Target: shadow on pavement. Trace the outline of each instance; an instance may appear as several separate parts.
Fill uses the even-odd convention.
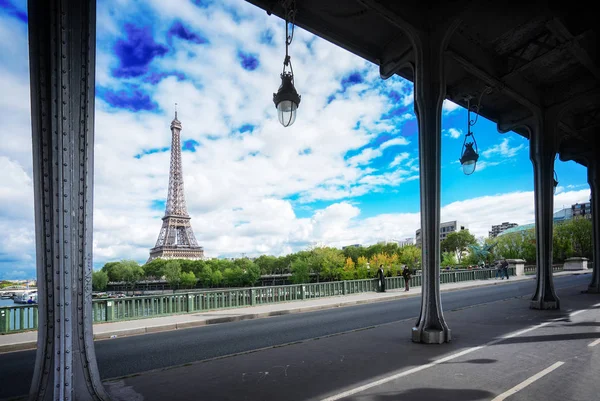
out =
[[[465,361],[457,362],[445,362],[442,364],[462,364],[466,363],[477,364],[488,364],[497,362],[497,359],[494,359],[482,358],[480,359],[473,359]]]
[[[346,398],[346,400],[357,401],[400,401],[398,400],[407,401],[468,401],[489,400],[493,398],[494,394],[488,391],[473,389],[450,389],[428,388],[418,388],[396,393],[388,393],[372,395],[358,396]]]
[[[576,333],[568,334],[546,335],[534,336],[520,337],[516,337],[505,339],[498,344],[502,345],[506,344],[523,343],[539,342],[558,341],[575,340],[584,339],[598,339],[598,332],[593,332],[591,333]]]

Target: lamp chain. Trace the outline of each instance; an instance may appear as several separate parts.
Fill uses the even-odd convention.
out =
[[[283,72],[285,73],[285,70],[288,65],[293,76],[293,69],[291,65],[291,62],[288,49],[292,42],[294,34],[296,9],[296,0],[283,0],[282,5],[284,9],[285,17],[286,33],[286,37],[285,41],[286,45],[286,55],[285,55]],[[291,34],[290,31],[290,23],[291,25]]]

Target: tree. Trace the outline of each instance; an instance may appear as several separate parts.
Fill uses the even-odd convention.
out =
[[[211,278],[211,282],[214,287],[217,287],[221,285],[223,281],[223,275],[221,271],[218,270],[213,272]]]
[[[144,276],[147,278],[159,279],[161,278],[164,267],[167,262],[165,259],[157,258],[147,263],[143,266],[144,272]]]
[[[306,283],[310,282],[310,268],[307,259],[296,259],[292,264],[291,268],[292,272],[292,275],[290,279],[294,284]]]
[[[95,291],[103,291],[107,288],[108,280],[108,274],[104,271],[96,271],[92,273],[92,289]]]
[[[253,286],[257,282],[260,277],[260,268],[253,262],[247,258],[235,259],[234,264],[236,267],[236,273],[241,275],[238,280],[239,285],[246,286]]]
[[[441,267],[453,267],[457,264],[455,254],[451,252],[443,252],[442,254]]]
[[[446,239],[443,240],[441,244],[442,251],[449,252],[454,252],[457,258],[458,263],[461,264],[463,255],[468,249],[468,245],[476,244],[476,240],[474,236],[467,230],[460,230],[462,231],[453,232],[447,235]]]
[[[110,282],[119,282],[123,281],[123,270],[121,267],[121,262],[115,261],[117,262],[109,262],[104,265],[101,270],[106,273]]]
[[[420,248],[414,245],[409,245],[402,248],[402,252],[400,258],[400,262],[408,267],[412,270],[416,269],[421,263],[422,253]]]
[[[206,265],[202,268],[202,269],[199,275],[198,275],[201,286],[206,287],[211,287],[213,283],[213,272],[210,266]]]
[[[342,251],[342,252],[346,258],[351,258],[355,263],[357,262],[359,257],[364,257],[366,249],[365,248],[361,246],[357,247],[353,246],[346,246]]]
[[[122,273],[122,281],[126,283],[129,288],[134,289],[136,284],[144,275],[144,270],[136,261],[132,260],[124,260],[119,263],[119,268]]]
[[[262,275],[270,275],[275,274],[278,269],[278,258],[274,256],[266,255],[261,255],[253,262],[258,266]]]
[[[177,260],[169,260],[165,265],[163,269],[162,274],[173,290],[178,286],[181,281],[182,270],[180,262]]]
[[[196,285],[197,281],[196,277],[194,273],[190,271],[191,272],[183,272],[181,275],[181,285],[185,288],[192,288]]]

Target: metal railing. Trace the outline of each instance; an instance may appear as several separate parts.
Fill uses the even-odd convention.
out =
[[[321,298],[377,291],[377,279],[354,280],[262,287],[222,289],[160,295],[141,296],[122,298],[94,299],[92,303],[92,320],[96,323],[131,320],[223,309],[244,307]],[[0,307],[0,334],[37,330],[38,318],[37,305],[17,305],[6,307]],[[485,280],[495,277],[495,269],[475,269],[477,270],[440,272],[440,280],[441,284],[478,280]],[[386,289],[404,289],[404,277],[386,277]],[[412,288],[422,286],[422,275],[414,275],[409,283]],[[509,275],[515,275],[515,269],[509,267]]]
[[[536,273],[536,270],[537,266],[535,265],[525,265],[524,268],[524,272],[527,273]],[[554,264],[552,267],[552,271],[554,272],[558,272],[563,271],[563,264]]]

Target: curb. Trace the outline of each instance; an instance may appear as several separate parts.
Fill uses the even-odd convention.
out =
[[[127,329],[115,330],[92,335],[94,340],[104,340],[123,337],[162,332],[198,327],[215,324],[226,323],[300,313],[331,309],[348,306],[352,306],[371,303],[391,301],[399,299],[420,296],[421,292],[409,294],[402,292],[400,293],[378,298],[332,303],[332,304],[293,308],[269,312],[241,314],[236,316],[213,318],[197,321],[181,322]],[[468,289],[486,287],[497,285],[504,285],[515,282],[531,280],[535,279],[535,274],[518,280],[495,281],[490,283],[483,283],[476,285],[466,287],[448,288],[444,289],[440,288],[440,292],[450,292]],[[0,346],[0,353],[5,353],[35,349],[37,348],[37,340],[1,345]],[[569,274],[563,274],[560,276],[566,276],[588,274],[591,272],[574,271]]]

